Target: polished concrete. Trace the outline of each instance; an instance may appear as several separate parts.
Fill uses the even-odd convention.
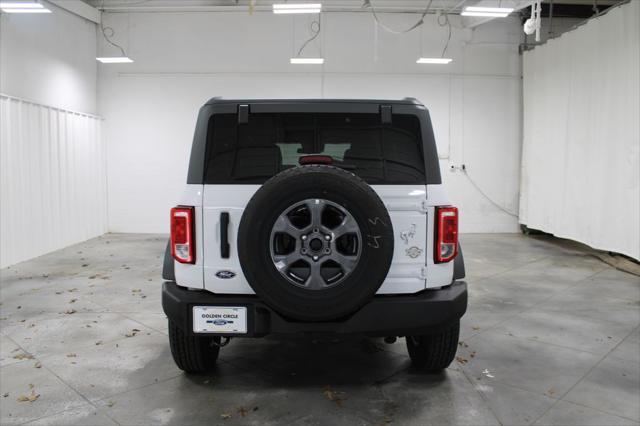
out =
[[[640,278],[614,269],[575,247],[551,238],[514,235],[463,235],[471,303],[463,321],[457,360],[441,375],[425,375],[411,369],[402,338],[391,346],[374,339],[316,342],[301,340],[235,340],[222,351],[217,369],[208,376],[187,376],[175,367],[169,351],[166,320],[160,307],[160,268],[165,241],[162,236],[136,235],[107,235],[0,271],[0,423],[49,425],[218,424],[413,424],[417,425],[470,424],[639,425],[640,419]]]

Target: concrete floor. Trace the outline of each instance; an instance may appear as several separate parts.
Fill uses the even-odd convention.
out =
[[[0,423],[104,425],[123,424],[377,424],[530,424],[595,425],[640,424],[640,278],[612,269],[596,259],[551,239],[510,235],[463,235],[463,243],[470,293],[470,306],[463,322],[457,361],[442,375],[425,375],[412,371],[402,338],[392,346],[370,338],[338,342],[320,342],[236,339],[222,351],[217,370],[208,376],[188,377],[175,367],[169,351],[166,321],[160,306],[160,265],[166,239],[161,236],[135,235],[107,235],[0,271]]]

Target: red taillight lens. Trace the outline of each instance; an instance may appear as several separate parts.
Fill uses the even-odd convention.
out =
[[[194,216],[194,211],[193,207],[176,207],[171,209],[171,254],[176,261],[183,263],[195,263],[193,230]]]
[[[435,263],[441,263],[448,262],[454,259],[458,252],[458,209],[455,207],[436,207],[436,231],[434,256]]]

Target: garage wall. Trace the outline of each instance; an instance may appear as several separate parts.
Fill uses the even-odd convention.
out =
[[[520,151],[520,103],[521,73],[518,51],[521,29],[517,19],[498,20],[471,30],[454,29],[447,55],[455,59],[449,66],[416,65],[418,56],[440,56],[447,37],[447,29],[437,25],[432,15],[423,29],[404,35],[393,35],[377,29],[369,13],[323,13],[321,37],[307,47],[303,56],[317,56],[320,49],[327,62],[323,67],[289,65],[289,59],[309,35],[310,17],[275,16],[270,13],[219,12],[215,13],[104,13],[105,23],[115,29],[115,40],[123,45],[135,64],[99,66],[99,111],[104,116],[108,158],[109,200],[109,230],[116,232],[167,232],[167,211],[175,204],[184,187],[191,140],[198,108],[210,97],[326,97],[391,98],[416,97],[430,108],[435,126],[444,178],[451,198],[462,210],[461,228],[465,232],[512,232],[517,230],[517,219],[500,208],[517,213]],[[406,28],[416,22],[417,15],[383,14],[381,18],[389,27]],[[462,173],[448,171],[450,164],[464,164],[476,185],[500,207],[487,200]],[[454,27],[460,24],[452,17]]]
[[[52,10],[52,14],[0,14],[0,92],[43,104],[86,113],[95,114],[97,93],[96,86],[97,75],[96,54],[96,25],[65,10],[48,3],[47,7]]]
[[[107,230],[106,207],[106,178],[105,155],[100,132],[101,120],[95,116],[97,95],[96,36],[95,24],[49,4],[54,13],[43,15],[15,14],[0,14],[0,267],[5,267],[102,234]]]
[[[530,227],[582,242],[599,249],[623,253],[636,259],[640,258],[640,98],[640,2],[633,1],[610,11],[606,14],[529,52],[524,54],[524,147],[522,171],[521,221]]]

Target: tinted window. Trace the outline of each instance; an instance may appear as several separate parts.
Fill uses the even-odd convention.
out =
[[[419,120],[413,115],[393,115],[393,124],[382,124],[378,114],[297,114],[293,113],[267,114],[250,114],[248,123],[239,125],[236,114],[219,114],[212,117],[209,124],[205,184],[244,183],[261,183],[281,171],[298,165],[299,156],[318,154],[332,156],[334,165],[350,170],[371,184],[425,184],[425,178]]]

